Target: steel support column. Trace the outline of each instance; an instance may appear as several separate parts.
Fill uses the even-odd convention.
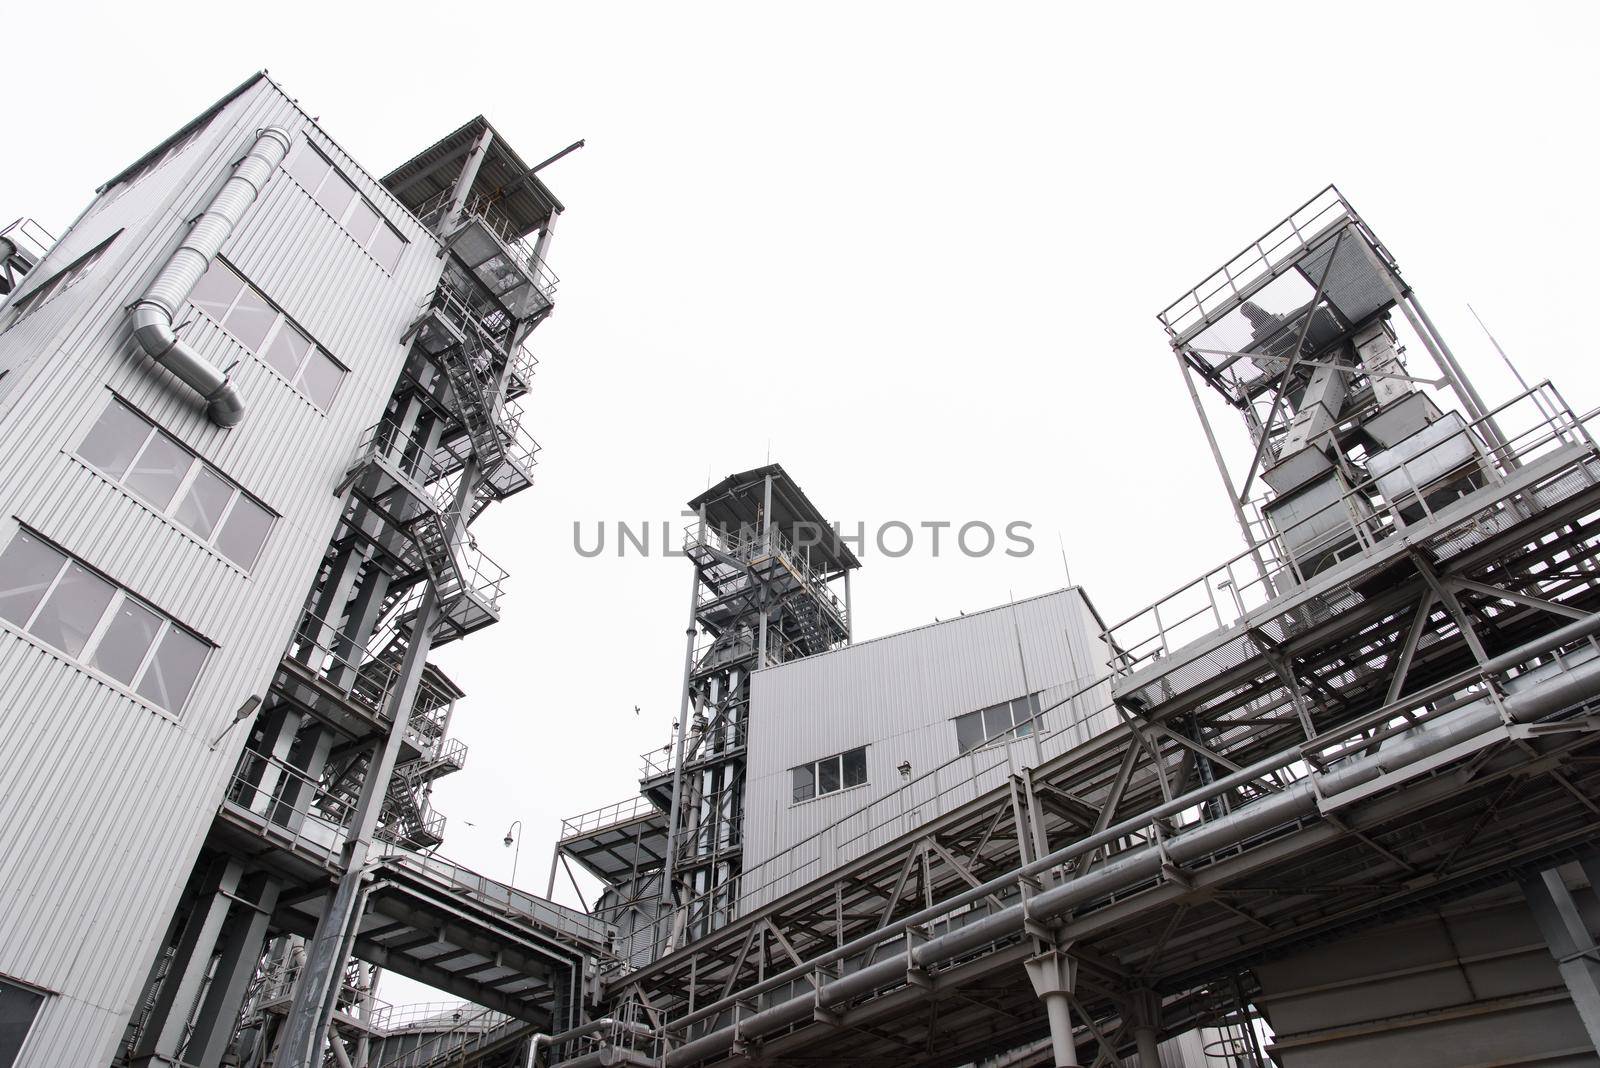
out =
[[[1600,1052],[1600,950],[1559,870],[1552,868],[1522,882],[1522,890],[1593,1046]]]
[[[1036,994],[1044,1001],[1050,1026],[1052,1049],[1056,1068],[1076,1068],[1079,1064],[1073,1032],[1071,1013],[1071,999],[1076,980],[1077,962],[1067,953],[1058,949],[1050,949],[1026,961],[1025,966]]]

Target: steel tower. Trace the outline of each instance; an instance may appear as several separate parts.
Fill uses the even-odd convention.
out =
[[[733,915],[741,867],[744,776],[751,674],[763,667],[825,651],[850,640],[849,574],[860,562],[780,464],[732,474],[688,503],[699,522],[685,537],[684,549],[693,569],[684,687],[671,767],[642,784],[647,793],[670,781],[669,840],[662,883],[665,903],[675,910],[665,944],[680,944],[721,926]]]

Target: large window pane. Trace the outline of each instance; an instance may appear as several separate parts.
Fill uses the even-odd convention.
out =
[[[202,538],[209,539],[235,491],[233,485],[209,468],[202,464],[174,516],[177,520]]]
[[[270,365],[292,383],[296,380],[307,353],[311,346],[309,340],[286,321],[278,331],[263,355]]]
[[[793,781],[793,800],[797,802],[807,800],[815,796],[815,783],[814,766],[809,764],[792,769]]]
[[[29,629],[36,637],[74,658],[79,655],[93,630],[104,614],[114,592],[112,586],[76,562],[69,562],[66,570],[42,606]]]
[[[79,447],[79,455],[114,479],[121,480],[150,431],[150,426],[140,417],[116,401],[111,401]]]
[[[246,287],[225,322],[226,327],[244,344],[253,351],[259,352],[270,328],[277,317],[277,312],[252,289]]]
[[[817,766],[818,774],[818,793],[822,794],[837,791],[840,787],[840,759],[838,755],[819,762]]]
[[[213,261],[207,271],[197,283],[190,295],[190,301],[220,323],[225,321],[229,308],[243,287],[243,280],[221,262]]]
[[[344,371],[319,349],[311,354],[302,372],[300,388],[319,409],[326,411],[330,408],[337,394]]]
[[[345,210],[355,196],[355,191],[343,178],[333,173],[318,192],[318,199],[335,219],[342,221]]]
[[[163,638],[137,687],[136,693],[171,712],[180,712],[192,688],[207,654],[206,645],[176,626],[170,626]]]
[[[92,661],[92,665],[124,684],[131,683],[160,627],[161,619],[134,601],[124,596],[96,649]]]
[[[272,524],[273,515],[241,492],[216,540],[216,546],[222,553],[239,566],[248,570],[254,565]]]
[[[193,462],[193,456],[163,433],[157,432],[151,438],[125,479],[125,485],[162,511],[169,507],[178,488]]]
[[[286,169],[307,189],[315,194],[323,178],[329,172],[329,166],[322,156],[306,143],[302,143],[294,156],[286,165]]]
[[[965,752],[983,744],[985,738],[981,712],[973,712],[960,716],[955,720],[957,731],[959,751]]]
[[[65,556],[23,531],[19,531],[0,556],[0,616],[19,626],[25,626],[66,560]]]
[[[864,747],[851,750],[843,754],[843,786],[850,787],[862,785],[867,781],[866,764],[866,751]]]
[[[386,224],[382,224],[377,229],[369,245],[369,250],[384,269],[392,273],[397,265],[404,245],[404,239]]]
[[[365,247],[374,230],[379,224],[380,220],[378,215],[365,200],[358,200],[352,208],[345,227],[355,239]]]
[[[14,1068],[21,1048],[33,1021],[44,999],[43,995],[0,979],[0,1068]]]

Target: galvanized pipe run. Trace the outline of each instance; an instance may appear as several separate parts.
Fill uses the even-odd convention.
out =
[[[904,978],[908,968],[926,969],[1016,933],[1026,923],[1044,924],[1061,917],[1076,906],[1158,875],[1165,858],[1177,863],[1198,859],[1283,823],[1316,812],[1318,797],[1344,792],[1502,725],[1502,711],[1512,722],[1527,722],[1600,694],[1600,660],[1591,660],[1530,688],[1505,697],[1499,706],[1486,696],[1371,754],[1320,775],[1309,777],[1237,811],[1164,841],[1165,855],[1153,846],[1130,852],[1100,868],[952,932],[847,975],[676,1048],[663,1058],[667,1066],[687,1065],[773,1031],[811,1019],[817,1009],[859,997]],[[1217,780],[1203,791],[1195,791],[1093,837],[1100,840],[1114,830],[1119,837],[1173,813],[1264,773],[1300,759],[1298,748]],[[926,922],[956,907],[959,900],[981,897],[1093,846],[1086,839],[906,920],[902,925]],[[1600,630],[1600,614],[1594,614],[1491,661],[1479,670],[1485,674],[1505,670],[1533,656]],[[880,930],[759,985],[768,989],[809,973],[817,964],[883,941],[890,933]],[[735,1000],[750,997],[754,990],[735,995]]]
[[[277,126],[258,131],[257,140],[144,293],[131,307],[134,335],[145,352],[206,401],[206,416],[219,427],[230,428],[241,422],[246,407],[230,377],[199,355],[190,345],[177,337],[173,325],[179,309],[290,149],[290,134]]]

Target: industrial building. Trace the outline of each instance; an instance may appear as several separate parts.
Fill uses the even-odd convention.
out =
[[[494,623],[516,595],[469,528],[485,507],[530,486],[536,449],[518,405],[534,371],[528,337],[553,309],[557,281],[546,265],[561,201],[486,119],[475,118],[381,178],[368,173],[267,76],[250,78],[109,182],[59,240],[24,222],[0,233],[0,720],[0,1068],[635,1065],[1232,1066],[1595,1064],[1600,1043],[1600,853],[1600,644],[1600,456],[1588,424],[1548,381],[1484,399],[1374,231],[1330,185],[1159,314],[1246,547],[1138,612],[1112,620],[1074,586],[883,637],[854,633],[852,545],[782,464],[736,472],[696,496],[683,549],[691,583],[676,720],[614,804],[564,821],[543,898],[447,862],[430,786],[467,763],[450,718],[467,690],[429,661],[431,650]],[[415,1007],[383,1003],[379,974],[415,978],[453,1000]],[[553,901],[562,869],[600,880],[602,896],[580,908]]]

